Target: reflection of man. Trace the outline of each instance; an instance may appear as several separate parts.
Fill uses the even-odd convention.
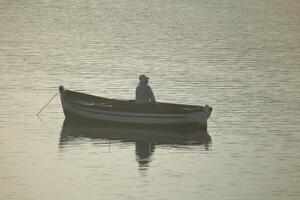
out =
[[[148,168],[148,165],[151,161],[151,156],[155,149],[155,146],[153,142],[141,141],[137,141],[135,145],[136,145],[136,155],[137,159],[136,160],[138,161],[140,170],[143,170]]]
[[[136,99],[136,104],[156,104],[156,101],[152,90],[150,86],[148,85],[149,77],[145,76],[145,75],[138,76],[140,81],[139,84],[136,89],[136,96],[135,101]]]

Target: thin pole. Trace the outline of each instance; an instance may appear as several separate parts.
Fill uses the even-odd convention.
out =
[[[59,92],[59,91],[47,102],[46,106],[45,104],[44,107],[35,115],[38,116],[43,109],[57,96]]]

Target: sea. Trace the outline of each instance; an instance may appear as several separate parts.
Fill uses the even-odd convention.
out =
[[[127,0],[0,0],[0,200],[97,200],[101,199],[176,200],[296,200],[300,199],[300,2],[296,0]],[[190,133],[150,128],[125,128],[117,125],[97,127],[66,123],[57,91],[60,84],[68,89],[108,98],[134,99],[138,78],[142,73],[148,76],[157,101],[173,103],[212,106],[213,110],[208,122],[207,130]],[[39,115],[35,115],[46,105]]]

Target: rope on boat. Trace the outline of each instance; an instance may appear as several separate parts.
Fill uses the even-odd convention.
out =
[[[35,115],[37,116],[41,113],[48,104],[58,95],[59,91],[43,106],[43,108]]]

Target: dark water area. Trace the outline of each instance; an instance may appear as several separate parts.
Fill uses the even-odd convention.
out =
[[[96,0],[30,1],[15,1],[1,0],[0,8],[0,199],[24,200],[51,199],[202,199],[298,200],[300,183],[300,92],[300,2],[296,0],[268,0],[240,1],[236,0],[162,1],[127,0],[117,1]],[[199,105],[209,104],[214,110],[208,121],[208,131],[184,132],[173,130],[151,129],[105,125],[97,126],[65,122],[64,116],[58,95],[45,109],[38,119],[35,115],[58,90],[60,84],[70,89],[109,98],[133,99],[139,75],[143,73],[150,75],[150,84],[158,101]]]
[[[107,144],[109,150],[111,144],[120,142],[122,143],[135,144],[135,149],[136,161],[138,162],[140,170],[147,170],[152,159],[151,156],[155,150],[155,146],[169,145],[188,148],[198,145],[203,146],[203,150],[208,150],[211,143],[211,137],[207,131],[199,130],[187,130],[175,128],[158,127],[152,128],[126,124],[127,125],[121,125],[105,123],[95,124],[79,122],[77,121],[66,119],[61,130],[59,146],[61,148],[67,148],[77,141],[81,141],[84,137],[95,141],[97,140],[102,143]]]

